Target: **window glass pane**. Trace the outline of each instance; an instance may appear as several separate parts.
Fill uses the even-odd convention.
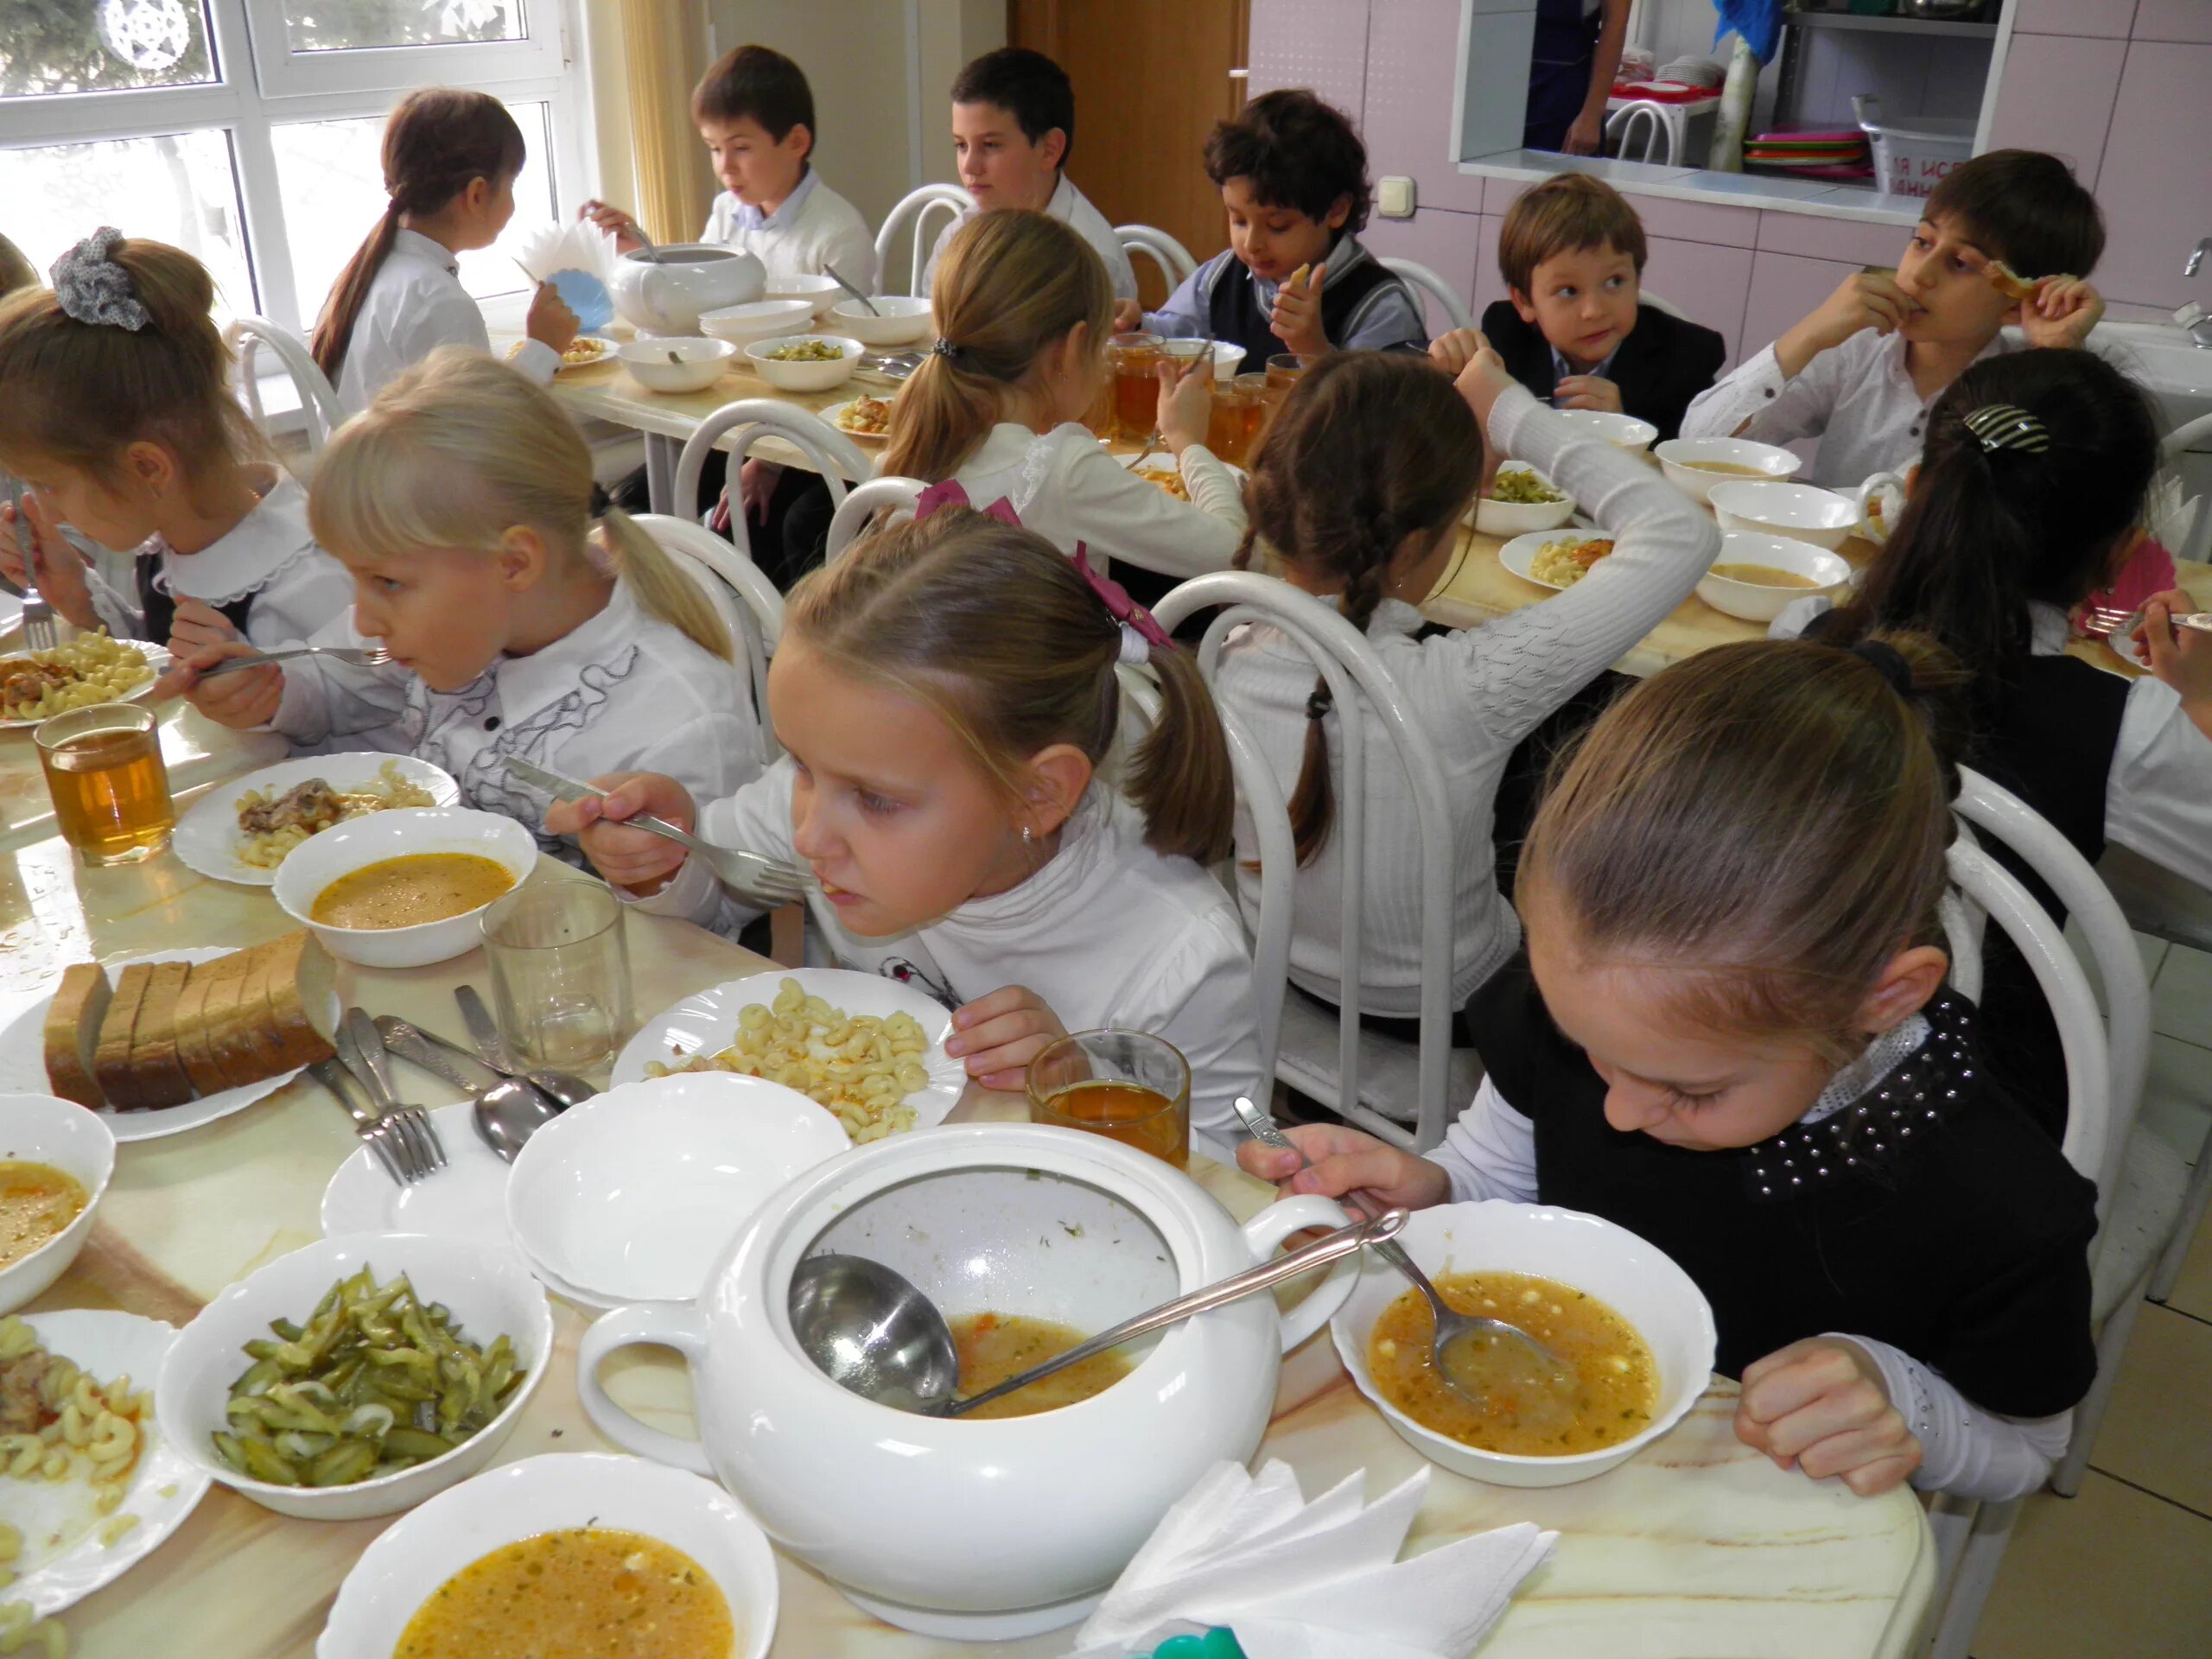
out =
[[[206,84],[216,80],[204,7],[200,0],[6,0],[0,3],[0,98]]]
[[[40,148],[0,149],[0,194],[7,232],[42,274],[70,246],[105,224],[131,235],[168,243],[193,254],[207,266],[218,287],[217,312],[222,317],[257,311],[227,134],[220,130],[200,131]]]
[[[284,6],[290,50],[297,53],[523,39],[526,31],[521,0],[307,0]]]
[[[381,168],[382,118],[277,124],[270,131],[302,317],[311,323],[346,262],[374,228],[387,203]],[[529,232],[551,223],[556,212],[549,148],[548,105],[536,103],[509,105],[524,134],[530,156],[514,185],[516,211],[497,245],[460,255],[460,277],[469,292],[480,299],[521,289],[524,279],[505,250]]]

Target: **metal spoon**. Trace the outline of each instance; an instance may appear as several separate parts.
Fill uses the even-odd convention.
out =
[[[1526,1350],[1527,1359],[1511,1381],[1516,1384],[1535,1384],[1535,1396],[1559,1407],[1572,1407],[1573,1370],[1530,1333],[1507,1321],[1461,1313],[1447,1306],[1427,1276],[1400,1245],[1386,1243],[1376,1245],[1376,1254],[1406,1277],[1427,1300],[1435,1321],[1431,1357],[1438,1377],[1454,1392],[1487,1410],[1489,1394],[1476,1381],[1475,1360],[1487,1350],[1503,1341],[1515,1342]],[[1295,1154],[1307,1169],[1313,1163],[1249,1098],[1239,1096],[1234,1108],[1249,1131],[1266,1146]],[[1371,1193],[1356,1190],[1338,1200],[1354,1214],[1379,1215],[1385,1211],[1384,1203]]]
[[[630,222],[630,229],[642,245],[645,256],[649,262],[658,264],[662,263],[662,256],[659,249],[640,222],[632,218]]]
[[[803,1350],[838,1385],[888,1407],[938,1417],[955,1417],[1144,1334],[1252,1294],[1396,1234],[1408,1213],[1400,1209],[1328,1234],[1313,1243],[1141,1313],[1001,1383],[964,1399],[952,1398],[959,1382],[958,1356],[948,1325],[930,1300],[892,1268],[863,1258],[830,1254],[803,1260],[794,1274],[788,1300],[793,1331]]]
[[[880,316],[881,313],[868,296],[825,263],[823,274],[828,275],[847,293],[863,306],[870,315]]]
[[[386,1049],[450,1082],[473,1097],[473,1123],[480,1138],[505,1162],[512,1162],[529,1137],[566,1108],[565,1104],[550,1098],[525,1082],[508,1077],[482,1090],[454,1066],[449,1056],[468,1058],[464,1052],[395,1016],[378,1016],[375,1027]]]
[[[573,1073],[519,1065],[509,1051],[489,1009],[472,984],[456,987],[454,996],[481,1064],[503,1076],[522,1078],[564,1108],[576,1106],[599,1092],[595,1086]]]

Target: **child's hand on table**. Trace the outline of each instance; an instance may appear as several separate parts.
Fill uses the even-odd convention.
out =
[[[1839,1475],[1853,1491],[1862,1497],[1877,1495],[1900,1484],[1922,1464],[1923,1447],[1891,1402],[1879,1370],[1857,1344],[1831,1337],[1797,1341],[1745,1367],[1734,1428],[1739,1440],[1766,1455],[1783,1470],[1798,1469],[1815,1479]]]
[[[2019,322],[2026,344],[2032,347],[2080,348],[2106,310],[2099,292],[2086,281],[2067,275],[2043,278],[2037,285],[2037,297],[2021,304]]]
[[[1392,1207],[1425,1208],[1449,1199],[1449,1179],[1442,1168],[1360,1131],[1337,1125],[1315,1124],[1288,1128],[1284,1133],[1313,1166],[1303,1168],[1296,1154],[1249,1140],[1237,1147],[1238,1163],[1248,1174],[1275,1183],[1284,1195],[1313,1194],[1335,1198],[1357,1188]]]
[[[1179,368],[1173,359],[1161,362],[1155,370],[1160,385],[1155,416],[1158,429],[1171,452],[1178,457],[1192,444],[1204,444],[1208,435],[1211,415],[1214,376],[1209,360],[1201,357]]]
[[[550,283],[541,283],[534,294],[525,320],[525,333],[530,339],[547,345],[557,353],[565,352],[576,338],[581,327],[580,320]]]
[[[59,615],[79,629],[89,630],[102,626],[92,601],[85,559],[60,532],[60,524],[35,493],[27,493],[22,499],[22,518],[19,520],[12,505],[0,501],[0,573],[18,588],[35,588]]]
[[[1322,327],[1322,291],[1325,270],[1315,265],[1295,271],[1278,288],[1271,315],[1271,331],[1282,341],[1288,351],[1303,355],[1320,355],[1332,349]]]
[[[617,252],[631,251],[643,245],[632,216],[626,211],[593,198],[584,202],[578,210],[578,218],[588,219],[601,231],[615,236]]]
[[[1113,315],[1113,327],[1116,333],[1135,332],[1142,328],[1144,315],[1141,302],[1135,300],[1118,300],[1116,304]]]
[[[244,730],[264,727],[276,718],[283,696],[284,672],[281,667],[270,666],[235,671],[202,681],[201,673],[221,661],[259,654],[255,645],[234,635],[213,640],[187,651],[179,651],[168,671],[157,680],[149,695],[156,701],[181,696],[201,715],[224,728]]]
[[[947,1054],[963,1060],[970,1079],[985,1088],[1006,1090],[1022,1090],[1028,1064],[1049,1045],[1067,1034],[1058,1017],[1036,993],[1017,984],[996,990],[954,1011],[952,1033],[946,1041]]]
[[[1615,383],[1594,375],[1577,375],[1560,378],[1555,385],[1558,408],[1567,410],[1581,410],[1619,414],[1624,412],[1619,389]]]
[[[660,774],[620,772],[589,780],[607,794],[604,799],[589,796],[573,803],[556,803],[545,817],[548,834],[575,836],[594,868],[609,883],[643,895],[656,891],[684,863],[687,850],[660,836],[623,826],[623,820],[644,814],[658,817],[682,830],[693,830],[697,812],[690,793],[677,780]]]
[[[2173,613],[2190,613],[2196,607],[2190,594],[2177,589],[2154,595],[2145,602],[2143,620],[2133,637],[2143,646],[2154,677],[2178,693],[2184,710],[2208,738],[2212,738],[2212,636],[2193,628],[2176,629],[2169,619]]]

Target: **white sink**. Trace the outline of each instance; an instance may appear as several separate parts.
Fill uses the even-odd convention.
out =
[[[2140,379],[2157,398],[2168,429],[2212,411],[2212,349],[2196,347],[2181,325],[2171,322],[2148,323],[2105,321],[2091,334],[2091,346]]]

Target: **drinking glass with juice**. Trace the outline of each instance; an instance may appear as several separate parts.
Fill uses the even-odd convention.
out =
[[[136,703],[102,703],[55,715],[39,725],[34,736],[63,839],[92,867],[138,862],[168,846],[176,815],[153,713]]]
[[[1142,333],[1115,334],[1108,347],[1109,368],[1113,385],[1116,434],[1123,440],[1141,443],[1149,437],[1156,423],[1159,389],[1155,368],[1162,358],[1160,336]]]
[[[1182,1053],[1165,1040],[1140,1032],[1097,1030],[1074,1033],[1052,1044],[1030,1062],[1026,1077],[1031,1122],[1100,1135],[1185,1169],[1189,1155],[1190,1070]]]
[[[1239,376],[1215,385],[1206,444],[1217,458],[1231,464],[1246,465],[1257,440],[1266,410],[1262,395],[1265,377],[1257,374]]]

